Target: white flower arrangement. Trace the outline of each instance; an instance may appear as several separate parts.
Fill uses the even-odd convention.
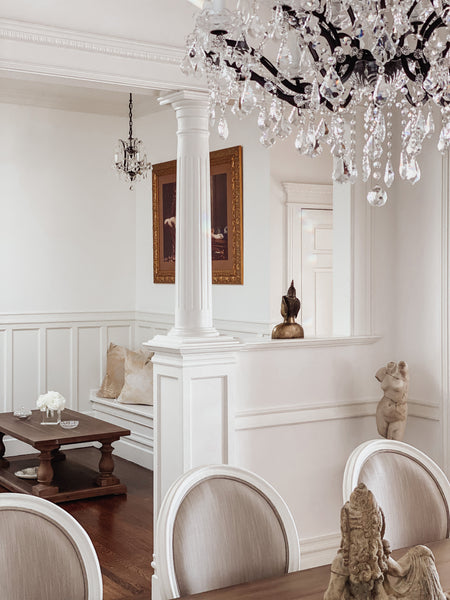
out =
[[[56,411],[61,411],[64,409],[66,402],[65,398],[59,393],[55,391],[48,391],[46,394],[40,395],[37,401],[37,407],[43,412],[47,410]]]

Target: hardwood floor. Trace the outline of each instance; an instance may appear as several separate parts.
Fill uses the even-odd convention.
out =
[[[128,461],[115,457],[115,473],[128,488],[128,495],[110,496],[62,503],[60,506],[69,512],[88,532],[97,552],[103,576],[104,592],[104,600],[149,600],[151,596],[151,576],[153,572],[151,566],[153,546],[153,473]],[[84,465],[93,468],[97,468],[99,457],[99,451],[93,447],[65,451]]]

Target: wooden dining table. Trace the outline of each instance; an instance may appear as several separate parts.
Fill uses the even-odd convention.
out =
[[[303,570],[272,578],[265,579],[187,596],[182,596],[181,600],[300,600],[323,600],[323,596],[328,584],[330,573],[330,564],[319,567]],[[450,591],[450,539],[426,544],[434,553],[437,568],[444,591]],[[393,557],[399,559],[408,549],[393,551]]]

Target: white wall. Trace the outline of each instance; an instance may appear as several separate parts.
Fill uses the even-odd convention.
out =
[[[3,135],[0,150],[0,278],[2,285],[0,300],[0,313],[59,312],[133,310],[135,301],[135,195],[128,192],[126,185],[119,184],[111,166],[113,148],[118,137],[125,132],[123,119],[25,106],[0,104],[0,129]]]
[[[446,447],[448,434],[446,430],[445,415],[448,398],[447,384],[449,370],[447,354],[448,334],[445,312],[448,304],[445,248],[448,243],[448,224],[446,217],[448,202],[448,182],[444,179],[449,175],[444,170],[444,163],[449,157],[443,158],[436,148],[438,136],[426,141],[419,161],[422,174],[421,180],[414,186],[397,178],[391,195],[395,205],[395,296],[392,310],[396,316],[394,326],[397,355],[408,362],[410,370],[410,397],[413,401],[426,403],[440,411],[441,421],[432,431],[433,443],[441,449],[438,454],[440,465],[445,466],[448,460]],[[434,117],[439,130],[440,118]]]

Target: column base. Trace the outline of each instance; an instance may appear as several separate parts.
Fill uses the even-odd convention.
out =
[[[234,350],[241,345],[240,339],[234,337],[220,334],[210,337],[191,335],[192,336],[180,335],[174,327],[168,335],[157,335],[147,342],[144,342],[143,345],[156,352],[161,349],[163,351],[178,350],[195,350],[199,351],[230,350]]]
[[[220,335],[219,331],[213,327],[209,327],[192,329],[187,329],[174,326],[168,333],[168,336],[175,337],[183,339],[200,340],[204,338],[210,339],[211,338],[219,337]]]

